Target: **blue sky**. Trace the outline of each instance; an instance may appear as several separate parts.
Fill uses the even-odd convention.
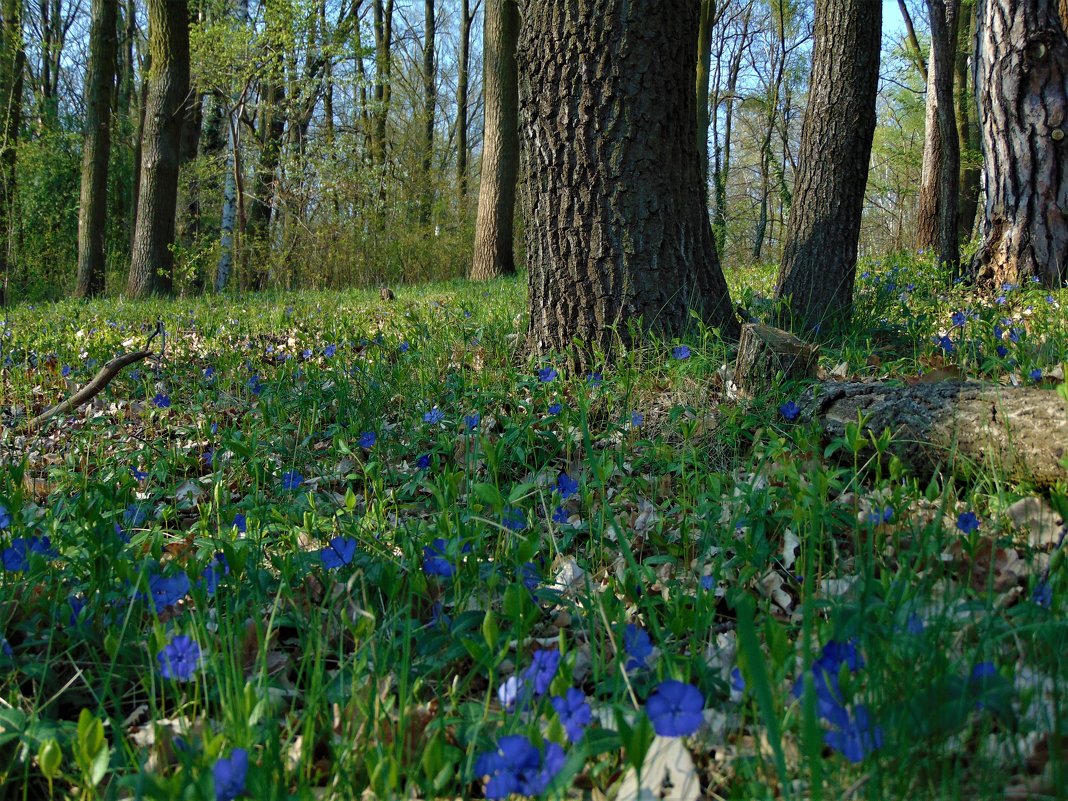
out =
[[[904,32],[904,25],[897,0],[883,0],[883,27],[884,35],[898,35]]]

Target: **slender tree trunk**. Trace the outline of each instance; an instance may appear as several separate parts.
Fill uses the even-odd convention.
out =
[[[133,155],[133,170],[130,229],[130,240],[131,252],[137,225],[137,219],[141,186],[142,164],[142,157],[146,126],[146,118],[151,82],[151,71],[152,57],[150,52],[144,56],[138,106],[138,122]]]
[[[937,247],[938,239],[939,199],[939,177],[941,173],[942,148],[938,120],[937,91],[938,79],[937,66],[938,60],[935,56],[935,44],[932,40],[931,57],[928,62],[925,109],[924,142],[919,192],[915,246],[918,250],[927,251]]]
[[[187,254],[194,250],[200,231],[201,219],[199,178],[195,175],[186,174],[185,180],[180,181],[176,223],[176,239],[182,251]],[[180,141],[179,170],[188,172],[187,168],[194,163],[198,155],[203,131],[204,106],[204,95],[190,93],[186,103]],[[199,291],[203,285],[203,277],[197,274],[194,278],[194,290]]]
[[[961,152],[961,172],[958,234],[962,243],[970,239],[975,226],[981,187],[981,169],[979,133],[973,79],[968,65],[976,35],[976,4],[974,0],[962,6],[962,13],[967,13],[967,25],[963,16],[958,23],[958,37],[955,66],[956,108],[958,136]]]
[[[226,159],[220,227],[220,253],[216,268],[214,287],[216,292],[224,291],[229,281],[233,266],[234,233],[238,209],[238,182],[237,177],[240,173],[238,130],[239,120],[245,104],[239,100],[223,115],[226,128]],[[236,16],[239,24],[246,25],[248,21],[248,0],[238,0]]]
[[[673,337],[690,325],[690,309],[728,336],[737,335],[737,325],[711,236],[707,208],[702,201],[695,132],[697,119],[694,85],[699,4],[690,0],[563,0],[551,3],[528,0],[524,6],[518,54],[522,143],[526,173],[524,191],[529,215],[526,228],[529,265],[530,348],[537,354],[567,353],[575,366],[582,368],[598,350],[611,355],[620,340],[627,343],[637,325]]]
[[[708,140],[710,124],[710,80],[713,30],[716,17],[717,0],[701,0],[698,34],[698,52],[696,85],[697,121],[697,141],[700,173],[703,177],[702,184],[702,196],[707,204],[709,163],[708,154]]]
[[[182,125],[189,88],[189,18],[187,0],[148,0],[149,30],[152,67],[142,146],[141,184],[127,292],[131,297],[141,297],[155,293],[170,293],[173,285],[173,251]]]
[[[14,265],[14,243],[18,240],[14,230],[13,217],[16,196],[16,166],[17,142],[22,120],[22,99],[25,70],[25,54],[22,37],[21,4],[20,0],[4,0],[0,5],[0,95],[0,192],[0,272],[3,276],[4,293],[6,299],[11,269]]]
[[[912,18],[905,0],[898,0],[898,6],[904,22],[906,29],[908,40],[912,49],[912,55],[921,76],[928,76],[928,66],[919,43]]]
[[[385,164],[387,153],[387,125],[391,94],[391,62],[393,0],[373,0],[373,23],[375,39],[375,58],[376,72],[374,90],[374,120],[372,141],[375,163],[381,166]]]
[[[111,144],[110,129],[116,57],[118,0],[93,0],[92,7],[85,95],[86,112],[80,195],[78,235],[77,297],[89,297],[101,293],[105,287],[105,247],[108,175]]]
[[[471,28],[478,3],[472,7],[470,0],[461,0],[461,16],[460,45],[457,88],[457,185],[460,215],[462,220],[466,219],[467,206],[469,149],[468,138],[468,98],[470,47]]]
[[[939,262],[955,279],[958,275],[960,263],[958,226],[960,173],[960,145],[956,123],[953,87],[959,4],[959,0],[928,0],[929,15],[931,20],[933,61],[937,62],[936,71],[937,114],[941,154],[939,174],[938,233]]]
[[[751,12],[747,8],[743,15],[741,38],[732,56],[728,74],[727,91],[724,112],[724,130],[722,150],[722,165],[716,180],[716,199],[713,222],[717,252],[722,253],[726,243],[727,207],[727,187],[730,175],[734,109],[738,82],[741,70],[741,63],[748,39]],[[717,151],[717,163],[719,159],[719,151]],[[713,109],[714,113],[718,113],[718,109]]]
[[[862,208],[876,119],[875,110],[880,58],[882,1],[878,0],[816,0],[814,46],[808,105],[805,114],[791,209],[776,297],[790,299],[794,328],[810,330],[828,322],[832,327],[850,321]]]
[[[978,43],[974,69],[983,152],[986,199],[982,244],[972,265],[981,281],[1016,283],[1034,275],[1047,286],[1058,286],[1068,279],[1068,95],[1068,43],[1056,0],[980,0]]]
[[[520,24],[518,7],[515,0],[486,0],[484,15],[484,76],[483,80],[484,108],[484,130],[480,185],[471,279],[486,280],[515,273],[513,236],[517,176],[519,164],[518,108],[518,80],[516,53]]]
[[[435,11],[435,0],[424,0],[424,39],[422,68],[424,94],[423,99],[424,131],[423,154],[423,195],[420,213],[420,222],[426,226],[431,220],[434,195],[434,177],[432,172],[434,151],[434,135],[437,97],[435,51],[436,18]]]

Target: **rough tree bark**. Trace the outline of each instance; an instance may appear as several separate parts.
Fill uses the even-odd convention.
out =
[[[981,282],[1016,283],[1034,275],[1047,286],[1058,286],[1068,278],[1068,65],[1068,40],[1060,18],[1057,0],[980,0],[977,50],[974,65],[986,193],[983,240],[972,266]]]
[[[938,181],[939,190],[938,211],[938,239],[939,263],[955,278],[958,274],[960,265],[958,223],[960,182],[960,144],[956,122],[953,83],[959,9],[959,0],[928,0],[928,4],[932,35],[932,62],[936,64],[937,121],[941,152]]]
[[[838,325],[850,319],[863,201],[876,120],[875,105],[879,71],[882,3],[878,0],[816,0],[814,46],[809,99],[805,114],[790,217],[779,277],[777,299],[790,298],[793,328],[809,330],[822,324]]]
[[[708,138],[710,123],[709,95],[713,33],[717,12],[717,0],[701,0],[699,20],[696,90],[697,116],[697,144],[700,163],[699,168],[702,179],[702,197],[707,201],[709,162],[708,157]]]
[[[89,59],[86,72],[85,104],[86,108],[78,228],[78,255],[76,297],[92,297],[105,289],[105,237],[106,231],[108,170],[111,146],[110,129],[116,58],[118,7],[118,0],[92,0],[89,42]]]
[[[189,24],[187,0],[148,0],[149,30],[152,66],[142,145],[141,180],[127,292],[130,297],[141,297],[155,293],[169,293],[172,289],[173,254],[171,247],[174,243],[181,133],[184,117],[183,109],[189,90]]]
[[[17,143],[22,121],[22,99],[25,68],[25,54],[22,37],[21,4],[18,0],[4,0],[0,5],[0,120],[0,272],[3,276],[3,293],[6,298],[13,258],[13,244],[16,238],[12,232],[11,215],[15,199]]]
[[[941,172],[941,140],[938,120],[937,87],[939,80],[935,55],[935,44],[932,40],[930,57],[927,62],[927,76],[923,151],[916,226],[915,247],[924,252],[938,247],[939,200],[940,196],[939,179]]]
[[[1006,387],[974,382],[938,382],[907,387],[882,383],[824,382],[805,390],[802,402],[802,419],[818,421],[827,442],[844,437],[846,426],[857,423],[859,413],[863,413],[862,440],[868,440],[867,433],[877,437],[888,428],[893,434],[891,450],[915,475],[928,476],[958,460],[981,471],[992,466],[1009,481],[1026,481],[1045,488],[1068,477],[1063,461],[1068,449],[1068,405],[1056,392],[1032,387]],[[861,453],[862,460],[874,454]]]
[[[516,62],[516,50],[519,32],[519,12],[515,0],[486,0],[484,15],[484,75],[483,82],[484,104],[484,130],[480,185],[471,278],[477,280],[486,280],[515,273],[513,235],[517,177],[519,164],[518,109],[518,76]]]
[[[526,0],[519,46],[521,142],[526,173],[523,189],[528,211],[526,240],[529,269],[530,349],[537,354],[563,353],[580,369],[596,349],[611,355],[620,339],[627,344],[635,323],[669,336],[680,333],[690,322],[690,309],[731,337],[737,335],[737,325],[711,237],[707,208],[702,200],[696,138],[695,76],[699,3],[694,0],[563,0],[551,3]]]

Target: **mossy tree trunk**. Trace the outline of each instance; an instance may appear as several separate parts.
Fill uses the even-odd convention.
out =
[[[706,322],[733,336],[738,328],[711,236],[707,207],[703,200],[695,132],[697,125],[694,79],[696,66],[699,0],[562,0],[550,3],[528,0],[524,5],[518,52],[520,83],[520,139],[525,163],[526,240],[529,271],[530,347],[537,354],[564,353],[581,368],[596,349],[611,354],[620,338],[627,343],[633,324],[673,337],[690,325],[691,308]]]

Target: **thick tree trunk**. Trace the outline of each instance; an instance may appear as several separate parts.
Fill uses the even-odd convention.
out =
[[[930,251],[938,247],[938,236],[941,163],[941,140],[938,118],[938,86],[937,61],[935,54],[935,44],[932,40],[930,57],[927,62],[927,79],[925,109],[924,140],[916,226],[915,247],[921,251]]]
[[[118,6],[117,0],[93,0],[92,5],[85,97],[86,111],[81,180],[78,233],[77,297],[92,297],[105,289],[105,248],[108,172],[111,144],[110,129],[116,58]]]
[[[433,164],[437,90],[436,85],[435,40],[436,27],[435,0],[424,0],[424,37],[422,70],[423,84],[423,105],[424,131],[422,171],[423,175],[423,194],[420,211],[420,222],[427,226],[431,221],[434,193]]]
[[[1061,285],[1068,277],[1068,85],[1068,44],[1056,0],[980,0],[978,45],[974,66],[984,164],[986,199],[982,244],[972,265],[981,282],[1016,283],[1033,275],[1049,287]]]
[[[960,265],[958,223],[960,172],[960,145],[956,123],[953,87],[959,4],[959,0],[928,0],[928,4],[932,33],[932,61],[936,63],[936,83],[938,128],[941,145],[941,154],[939,174],[938,235],[939,263],[956,279]]]
[[[878,0],[816,0],[814,46],[809,99],[805,115],[790,218],[786,236],[777,297],[790,299],[794,328],[808,330],[829,322],[833,327],[850,319],[862,209],[876,119],[875,106],[880,60],[882,3]]]
[[[1011,482],[1026,482],[1045,488],[1068,478],[1063,462],[1068,449],[1068,405],[1056,392],[1032,387],[1006,387],[974,382],[936,382],[907,387],[878,383],[825,382],[806,390],[802,404],[802,419],[818,421],[827,442],[844,438],[847,426],[857,424],[858,414],[864,416],[860,440],[878,437],[888,428],[893,435],[889,452],[899,457],[914,474],[925,478],[942,469],[974,466],[976,475],[987,474],[991,468]],[[865,459],[874,454],[865,451],[859,458]],[[838,452],[852,460],[852,453]]]
[[[524,6],[519,48],[521,139],[526,169],[524,192],[529,212],[526,240],[529,265],[530,347],[537,354],[565,353],[580,367],[596,349],[611,354],[620,340],[627,344],[636,323],[672,337],[688,326],[691,309],[729,336],[737,335],[737,325],[712,240],[707,210],[702,200],[695,132],[697,120],[694,86],[699,4],[693,0],[563,0],[551,3],[528,1]]]
[[[518,76],[516,62],[516,50],[519,32],[519,11],[515,0],[487,0],[484,12],[484,76],[483,81],[484,103],[484,130],[480,185],[471,279],[486,280],[515,273],[513,232],[516,196],[516,183],[519,165],[518,110]]]
[[[187,0],[148,0],[149,28],[152,69],[142,145],[141,183],[127,294],[135,298],[155,293],[169,293],[172,289],[173,252],[181,135],[184,118],[183,111],[189,91],[189,20]]]

